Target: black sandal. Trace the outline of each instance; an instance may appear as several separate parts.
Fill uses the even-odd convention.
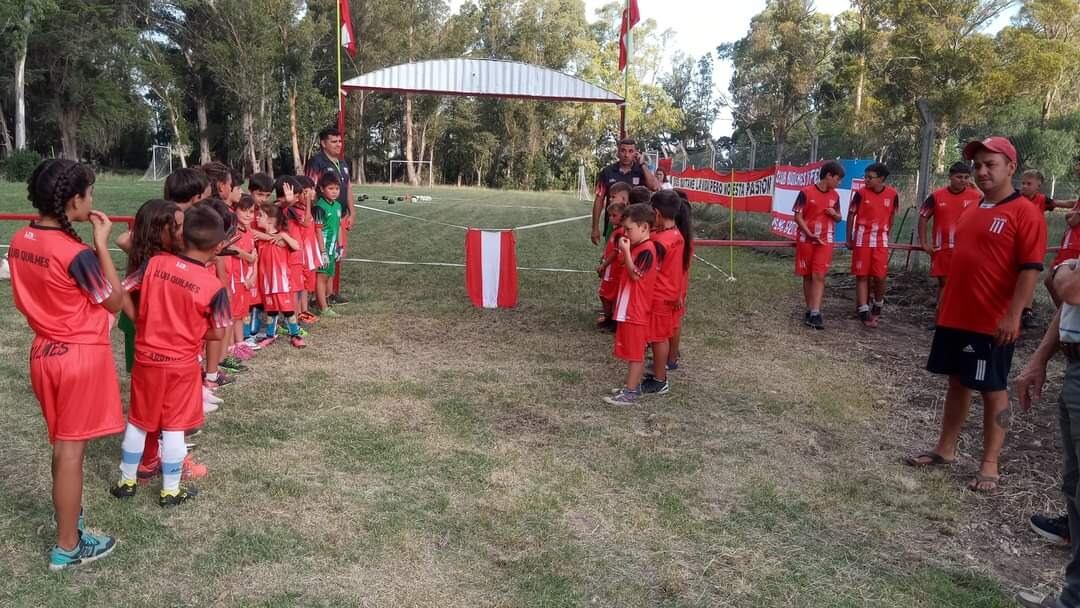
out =
[[[902,461],[908,466],[918,468],[922,467],[943,466],[951,465],[955,463],[955,459],[947,459],[935,452],[927,451],[916,455],[905,457]],[[920,459],[928,459],[930,462],[921,462]]]

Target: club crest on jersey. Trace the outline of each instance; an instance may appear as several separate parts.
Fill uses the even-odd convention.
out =
[[[177,261],[176,263],[176,267],[182,270],[187,270],[187,264],[182,261]]]
[[[640,181],[640,178],[636,177],[633,177],[632,180],[633,185],[635,186],[639,185]]]
[[[1001,234],[1005,228],[1007,220],[1003,217],[995,217],[992,222],[990,226],[990,232],[997,234]]]

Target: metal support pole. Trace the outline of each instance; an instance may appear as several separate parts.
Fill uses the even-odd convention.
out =
[[[750,130],[747,130],[746,132],[751,143],[751,148],[750,153],[749,164],[748,168],[752,170],[756,168],[756,164],[757,142]]]

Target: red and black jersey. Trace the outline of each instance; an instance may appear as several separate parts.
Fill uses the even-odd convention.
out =
[[[656,243],[658,253],[661,247],[664,253],[660,258],[653,299],[657,302],[676,302],[681,298],[685,272],[683,265],[683,254],[685,246],[684,238],[677,228],[673,227],[652,232],[649,238]]]
[[[864,187],[854,193],[849,208],[849,215],[854,213],[853,239],[855,247],[884,248],[888,246],[888,240],[892,222],[899,205],[897,191],[886,185],[881,192],[874,192],[871,188]]]
[[[603,259],[607,259],[613,255],[617,255],[617,244],[620,237],[624,236],[625,231],[621,226],[617,226],[612,232],[606,243],[603,255]],[[619,281],[624,271],[624,266],[617,256],[604,270],[602,277],[602,281]]]
[[[1017,191],[996,205],[985,201],[965,212],[958,223],[951,272],[944,288],[937,322],[938,326],[992,335],[1006,312],[1015,289],[1019,272],[1023,270],[1042,270],[1046,247],[1046,224],[1039,209]]]
[[[26,318],[33,331],[40,337],[58,342],[94,345],[108,344],[112,315],[99,305],[112,295],[112,286],[106,278],[95,253],[86,245],[76,240],[57,227],[43,226],[33,223],[14,234],[8,252],[12,288],[15,306]]]
[[[641,325],[646,325],[650,323],[655,284],[659,266],[654,242],[649,238],[631,247],[631,256],[634,268],[626,268],[620,282],[618,294],[614,307],[614,319],[619,322]],[[617,263],[623,263],[624,259],[620,256]],[[631,277],[632,272],[637,278]]]
[[[231,326],[233,320],[227,292],[216,275],[200,261],[181,255],[166,253],[154,256],[140,269],[124,278],[123,285],[126,290],[139,292],[139,306],[136,324],[135,361],[137,365],[184,365],[196,363],[206,334],[209,330]]]
[[[923,203],[920,209],[920,216],[933,219],[932,235],[934,251],[953,249],[956,244],[956,234],[958,222],[963,214],[978,203],[981,198],[981,193],[973,188],[967,188],[959,193],[954,193],[947,187],[943,187],[932,193]]]
[[[1036,206],[1036,208],[1043,212],[1052,212],[1055,208],[1054,201],[1041,192],[1037,192],[1032,196],[1027,198]]]
[[[824,243],[829,244],[834,243],[835,220],[825,214],[826,210],[833,209],[839,214],[840,206],[839,194],[834,190],[823,192],[815,183],[802,189],[798,195],[793,207],[793,213],[801,213],[804,221],[810,233],[815,236],[821,238]],[[797,239],[800,243],[809,241],[809,237],[800,230],[797,235]]]

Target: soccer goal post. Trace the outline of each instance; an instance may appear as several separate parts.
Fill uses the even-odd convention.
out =
[[[422,186],[434,181],[431,174],[432,168],[432,161],[426,161],[416,160],[412,161],[398,160],[389,160],[389,177],[388,181],[391,185],[395,183],[395,170],[400,170],[400,177],[396,180],[400,183],[408,183],[408,165],[412,164]],[[426,166],[427,174],[423,173]]]
[[[593,200],[592,192],[589,185],[584,161],[579,161],[577,185],[577,199],[581,201],[589,201]]]
[[[153,145],[151,148],[151,158],[149,166],[141,179],[144,181],[160,181],[165,179],[172,171],[172,151],[170,146]]]

